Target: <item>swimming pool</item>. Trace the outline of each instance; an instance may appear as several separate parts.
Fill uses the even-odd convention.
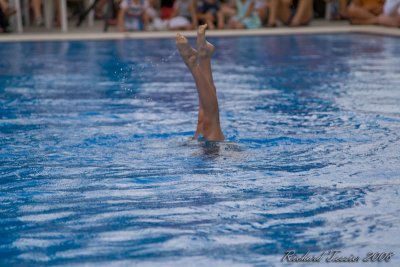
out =
[[[361,34],[322,34],[258,37],[210,38],[217,48],[213,63],[214,75],[219,97],[221,124],[228,143],[214,144],[190,140],[196,126],[197,98],[192,78],[176,52],[174,41],[170,39],[95,41],[0,43],[0,189],[0,265],[21,264],[44,265],[87,264],[105,265],[213,266],[240,265],[270,266],[279,265],[284,252],[289,249],[316,254],[324,250],[339,249],[345,254],[365,255],[369,251],[400,253],[400,211],[399,199],[400,181],[400,49],[399,38]],[[397,255],[385,266],[400,265]]]

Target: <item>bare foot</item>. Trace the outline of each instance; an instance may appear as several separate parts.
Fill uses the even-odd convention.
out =
[[[187,38],[182,35],[178,33],[176,37],[176,45],[185,64],[191,69],[197,64],[197,51],[191,47],[189,43],[188,42]]]
[[[197,47],[199,55],[202,58],[211,58],[215,50],[215,48],[212,44],[207,41],[205,37],[205,33],[207,26],[207,24],[205,24],[198,27],[197,38]]]

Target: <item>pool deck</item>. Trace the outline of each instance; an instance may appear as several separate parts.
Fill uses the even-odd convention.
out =
[[[115,27],[110,27],[109,32],[102,32],[102,21],[97,21],[92,29],[85,26],[76,29],[71,23],[69,32],[63,33],[57,28],[49,30],[42,28],[28,27],[25,32],[21,34],[15,33],[0,35],[0,42],[31,41],[75,40],[96,40],[119,39],[137,39],[160,38],[172,38],[176,35],[177,31],[163,31],[137,32],[121,33],[116,31]],[[335,22],[331,22],[323,20],[315,20],[310,26],[295,28],[284,27],[256,29],[252,30],[220,30],[208,31],[208,36],[244,36],[267,35],[298,34],[333,33],[348,33],[355,32],[396,36],[400,36],[400,29],[396,28],[389,28],[378,26],[353,26],[343,21]],[[191,37],[196,35],[196,31],[183,31],[186,36]]]

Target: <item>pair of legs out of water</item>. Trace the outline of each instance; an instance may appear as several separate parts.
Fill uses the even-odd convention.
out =
[[[187,39],[182,34],[177,34],[176,39],[176,45],[184,62],[192,74],[196,85],[199,101],[198,121],[195,135],[196,139],[200,134],[209,141],[224,141],[224,136],[221,130],[219,116],[219,110],[216,89],[213,81],[211,65],[211,58],[215,49],[216,48],[205,39],[205,31],[208,25],[202,25],[198,27],[197,38],[197,50],[191,47]]]

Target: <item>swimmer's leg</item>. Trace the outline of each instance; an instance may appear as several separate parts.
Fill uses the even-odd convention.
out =
[[[212,83],[213,86],[213,81],[211,65],[211,58],[215,50],[215,48],[212,44],[207,41],[205,37],[205,32],[207,27],[207,23],[198,27],[197,37],[197,41],[198,57],[199,65],[206,75],[207,79]]]
[[[191,48],[187,40],[184,36],[178,34],[176,38],[176,43],[179,51],[186,65],[187,65],[193,76],[195,81],[200,103],[199,108],[199,121],[196,133],[197,134],[201,133],[207,140],[214,141],[223,140],[224,138],[219,123],[219,116],[218,103],[215,92],[215,88],[197,63],[197,54],[195,49]]]
[[[199,67],[197,63],[197,51],[191,47],[187,40],[183,35],[179,34],[177,34],[176,39],[176,44],[182,58],[185,63],[193,75],[193,71],[194,69]],[[200,101],[199,102],[199,103],[198,121],[194,138],[197,138],[201,132],[203,117],[203,113]]]
[[[220,141],[225,140],[220,127],[218,103],[215,88],[203,71],[200,67],[194,68],[193,69],[192,73],[195,80],[196,86],[198,92],[201,111],[199,108],[199,118],[203,114],[200,120],[198,127],[200,128],[200,132],[207,140],[212,141]]]
[[[201,50],[201,53],[198,54],[198,59],[199,65],[203,72],[206,78],[211,84],[212,85],[214,84],[212,75],[211,64],[211,57],[215,49],[215,47],[211,44],[206,41],[205,36],[205,31],[207,27],[207,23],[198,27],[197,40],[197,48]],[[203,126],[204,128],[203,121],[204,113],[202,109],[201,105],[199,105],[199,115],[197,128],[200,133]],[[215,86],[214,89],[215,91]]]
[[[197,38],[197,42],[198,58],[199,66],[205,78],[207,83],[206,87],[199,89],[205,90],[209,96],[213,99],[213,108],[211,112],[204,111],[199,111],[199,115],[202,112],[204,113],[204,117],[202,121],[203,125],[200,125],[203,129],[204,132],[211,131],[216,139],[214,140],[224,140],[224,137],[220,128],[219,113],[218,102],[216,92],[216,90],[213,79],[211,65],[211,58],[215,50],[214,46],[206,40],[205,35],[205,31],[207,27],[207,24],[198,27]],[[205,100],[200,98],[200,102],[201,101]]]

